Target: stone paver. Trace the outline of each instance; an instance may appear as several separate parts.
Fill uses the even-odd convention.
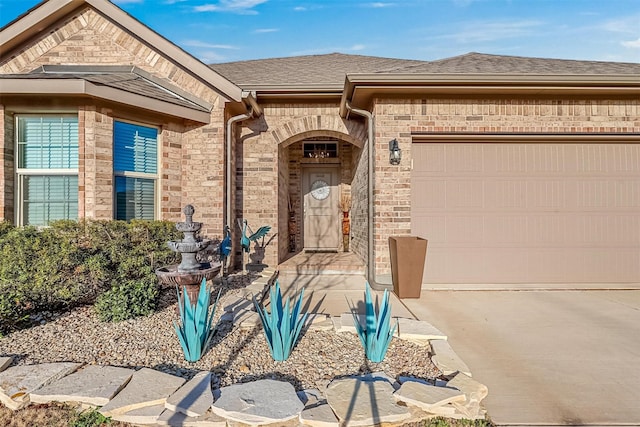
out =
[[[411,415],[407,407],[398,405],[394,400],[393,396],[394,388],[390,382],[377,378],[351,377],[332,381],[326,389],[326,399],[334,412],[344,426],[369,426],[382,423],[396,423],[409,419]]]
[[[184,384],[185,379],[148,368],[143,368],[134,373],[128,385],[107,404],[100,409],[101,413],[106,416],[112,416],[118,414],[124,414],[142,408],[151,406],[162,405],[163,410],[168,397]]]
[[[156,425],[160,416],[165,410],[164,404],[157,404],[155,405],[141,407],[120,413],[114,414],[110,416],[113,420],[138,425]]]
[[[430,340],[430,344],[434,354],[432,358],[433,363],[442,371],[445,376],[451,375],[457,372],[462,372],[469,376],[472,376],[470,369],[466,364],[453,350],[448,342],[444,340]]]
[[[319,390],[312,389],[314,390],[304,390],[297,393],[301,401],[304,403],[305,407],[300,414],[299,419],[302,424],[314,427],[339,427],[339,422],[336,416],[324,397]]]
[[[248,383],[231,385],[220,389],[220,396],[211,407],[214,414],[237,421],[253,425],[266,424],[286,421],[298,417],[304,406],[298,397],[293,386],[286,382],[266,379]]]
[[[197,417],[190,417],[184,414],[175,412],[166,409],[157,419],[156,424],[160,426],[183,427],[227,427],[227,419],[214,414],[210,410],[201,416]]]
[[[398,335],[401,339],[410,340],[446,340],[447,336],[434,326],[429,323],[430,322],[404,318],[398,318]]]
[[[488,387],[475,380],[469,376],[461,372],[460,372],[446,384],[449,387],[455,388],[465,393],[467,400],[473,400],[479,402],[488,396]]]
[[[134,370],[126,368],[108,366],[88,365],[78,371],[57,380],[31,393],[30,401],[34,403],[48,403],[53,401],[64,402],[78,402],[98,406],[106,405],[127,383],[133,374]]]
[[[74,371],[82,365],[78,363],[62,362],[58,363],[48,363],[36,365],[21,365],[8,368],[0,373],[0,401],[11,409],[16,410],[28,405],[30,401],[29,397],[30,393]]]
[[[6,368],[10,366],[13,361],[13,357],[0,357],[0,372],[4,371]]]
[[[197,417],[206,413],[209,409],[214,399],[211,387],[211,372],[204,371],[198,373],[189,381],[174,393],[168,397],[164,406],[171,411],[182,413],[191,417]]]
[[[397,401],[416,406],[429,412],[435,413],[434,410],[453,402],[466,402],[465,394],[461,391],[456,389],[445,387],[439,387],[412,381],[407,381],[401,385],[400,389],[395,392],[394,396]]]

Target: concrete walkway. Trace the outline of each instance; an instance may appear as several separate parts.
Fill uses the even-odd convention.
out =
[[[492,420],[499,425],[640,425],[640,290],[590,291],[423,291],[420,299],[402,299],[403,303],[421,320],[426,320],[448,335],[451,346],[469,366],[475,379],[488,386],[489,394],[484,403]]]

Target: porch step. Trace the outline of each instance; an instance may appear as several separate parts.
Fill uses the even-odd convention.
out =
[[[289,288],[295,290],[300,288],[322,290],[333,289],[358,290],[364,288],[366,266],[358,256],[350,252],[326,253],[309,253],[301,252],[282,263],[278,266],[280,286],[284,289]]]
[[[304,287],[307,292],[311,290],[323,291],[324,290],[364,290],[366,279],[364,273],[358,274],[293,274],[281,272],[278,277],[280,285],[284,292],[295,292]]]

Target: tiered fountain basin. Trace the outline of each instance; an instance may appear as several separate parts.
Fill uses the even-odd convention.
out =
[[[192,205],[187,205],[183,211],[187,221],[176,224],[176,229],[184,233],[185,237],[182,241],[170,241],[166,243],[171,249],[181,255],[181,263],[162,267],[155,271],[161,285],[172,286],[177,286],[181,293],[185,287],[191,303],[194,304],[197,300],[201,283],[203,279],[210,280],[220,273],[222,266],[222,262],[217,262],[213,263],[207,262],[202,263],[197,261],[196,256],[197,252],[203,250],[211,244],[210,239],[196,239],[195,234],[200,230],[202,223],[191,221],[195,210]]]

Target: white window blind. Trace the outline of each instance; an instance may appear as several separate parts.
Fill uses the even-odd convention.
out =
[[[125,122],[115,121],[114,128],[115,218],[121,220],[142,219],[155,220],[156,202],[156,194],[158,143],[157,129]]]
[[[20,225],[47,225],[52,221],[60,219],[78,219],[78,120],[76,115],[17,115],[16,120],[16,134],[18,189],[18,216]]]

